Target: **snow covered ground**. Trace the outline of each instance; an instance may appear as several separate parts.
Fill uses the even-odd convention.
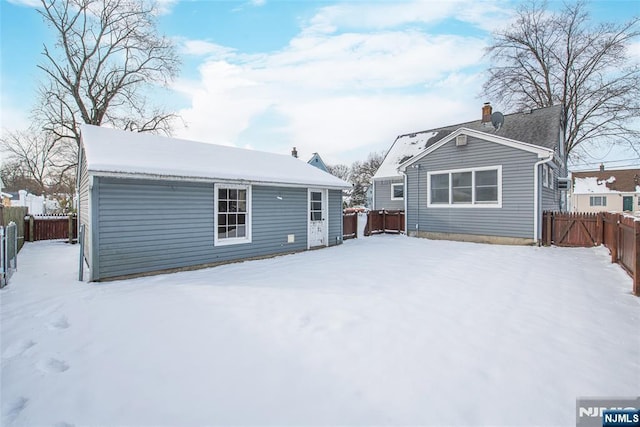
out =
[[[1,290],[1,383],[2,425],[376,425],[575,425],[575,398],[582,396],[640,396],[640,299],[631,295],[631,278],[612,263],[605,248],[581,249],[518,247],[427,240],[397,236],[376,236],[347,242],[339,247],[197,271],[98,284],[76,281],[78,247],[58,242],[30,243],[20,253],[18,269],[7,288]]]

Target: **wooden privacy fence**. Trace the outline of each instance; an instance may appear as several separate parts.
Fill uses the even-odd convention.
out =
[[[367,223],[364,232],[364,236],[370,236],[375,234],[390,233],[395,234],[404,233],[405,213],[401,210],[378,210],[367,212]],[[343,212],[343,240],[357,237],[358,214],[354,212]]]
[[[352,238],[357,238],[358,213],[354,212],[348,213],[343,213],[343,240],[351,239]]]
[[[621,214],[604,212],[598,213],[577,213],[543,212],[543,227],[542,240],[544,245],[554,244],[558,246],[577,247],[590,247],[602,244],[609,249],[611,256],[611,262],[620,264],[633,278],[633,294],[640,297],[640,218]]]
[[[17,248],[18,252],[22,249],[25,241],[25,223],[24,219],[28,212],[28,207],[7,207],[0,205],[0,226],[7,227],[11,222],[16,223],[18,244]]]
[[[367,224],[365,228],[365,236],[369,236],[374,234],[389,233],[397,234],[404,232],[404,211],[400,210],[378,210],[368,212]]]
[[[24,218],[25,234],[25,240],[30,242],[43,240],[66,239],[71,243],[77,239],[77,216],[73,213],[72,215],[50,216],[35,216],[31,215]]]

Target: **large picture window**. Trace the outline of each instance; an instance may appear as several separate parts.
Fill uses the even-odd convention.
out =
[[[215,219],[214,244],[217,245],[247,243],[251,241],[251,227],[250,216],[251,212],[250,207],[251,197],[250,186],[232,185],[216,184],[214,189],[215,193]]]
[[[496,167],[480,168],[432,172],[428,172],[428,185],[429,191],[428,206],[433,207],[501,207],[501,166]]]

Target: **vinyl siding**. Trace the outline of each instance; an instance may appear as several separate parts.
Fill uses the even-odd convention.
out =
[[[100,177],[98,186],[94,181],[94,188],[100,188],[96,203],[98,231],[95,244],[100,258],[94,280],[131,274],[186,267],[301,250],[306,249],[307,217],[307,189],[259,186],[252,186],[252,207],[250,219],[252,226],[252,242],[234,245],[214,246],[214,183],[200,183],[122,179]],[[287,243],[288,234],[295,235],[295,243]]]
[[[78,192],[78,211],[79,225],[85,224],[84,249],[83,255],[89,264],[91,265],[89,241],[90,232],[89,209],[89,179],[87,169],[87,163],[84,154],[83,149],[81,152],[81,159],[79,169]]]
[[[466,146],[456,147],[453,140],[416,162],[420,168],[407,167],[408,183],[408,196],[407,229],[409,233],[414,231],[528,238],[533,238],[534,180],[534,165],[538,160],[535,154],[476,138],[469,138]],[[457,208],[427,208],[428,197],[427,173],[435,171],[483,167],[502,166],[502,208],[475,207]]]
[[[542,211],[559,211],[561,208],[560,197],[561,195],[559,190],[557,190],[557,179],[559,175],[559,170],[555,164],[549,163],[549,165],[553,167],[553,180],[551,188],[544,187],[542,184],[542,174],[539,170],[541,194],[542,203],[541,201]]]
[[[329,246],[333,246],[342,242],[343,231],[342,229],[343,225],[342,214],[342,191],[338,190],[328,190],[328,214],[329,218],[328,223],[328,242]]]
[[[398,179],[380,180],[375,180],[375,195],[374,208],[377,209],[390,209],[388,210],[404,209],[404,200],[391,200],[391,185],[395,183],[403,183],[403,177],[396,178]]]

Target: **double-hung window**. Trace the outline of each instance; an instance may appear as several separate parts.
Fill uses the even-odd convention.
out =
[[[502,202],[501,166],[491,167],[432,172],[428,172],[428,187],[429,191],[428,202],[428,207],[501,207]]]
[[[214,245],[223,245],[245,243],[251,242],[251,187],[247,185],[215,184],[214,188],[215,198],[214,202],[215,206]]]
[[[605,196],[590,196],[590,206],[606,206],[607,197]]]

